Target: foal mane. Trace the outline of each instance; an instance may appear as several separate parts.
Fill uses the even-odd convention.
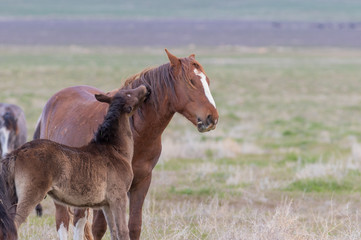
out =
[[[107,114],[105,115],[103,123],[99,125],[99,126],[96,132],[95,131],[94,137],[91,142],[93,143],[104,144],[109,144],[116,145],[120,139],[118,135],[120,126],[118,122],[119,118],[123,113],[124,115],[124,105],[126,104],[126,100],[122,97],[120,97],[117,93],[113,98],[113,100],[109,106]]]

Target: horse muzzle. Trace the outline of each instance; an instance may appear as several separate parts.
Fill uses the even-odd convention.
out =
[[[197,120],[197,125],[198,131],[204,133],[202,132],[207,132],[215,129],[218,121],[218,119],[214,119],[211,115],[208,115],[205,121],[202,121],[199,117]]]

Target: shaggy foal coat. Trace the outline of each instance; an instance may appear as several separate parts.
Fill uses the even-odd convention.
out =
[[[126,222],[126,211],[127,193],[130,187],[133,177],[131,162],[133,154],[133,138],[129,121],[129,117],[145,99],[148,93],[145,85],[132,90],[121,90],[113,97],[102,95],[95,95],[98,101],[110,104],[109,108],[104,121],[99,127],[92,141],[87,145],[80,148],[70,147],[47,140],[34,140],[8,155],[3,161],[2,173],[5,179],[11,203],[18,202],[15,220],[16,227],[21,225],[35,206],[48,194],[57,202],[71,206],[82,207],[101,208],[105,214],[111,233],[112,239],[130,239]]]

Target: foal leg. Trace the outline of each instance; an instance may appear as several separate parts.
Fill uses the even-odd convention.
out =
[[[114,217],[112,212],[109,206],[104,206],[102,209],[108,225],[110,231],[111,239],[112,240],[117,240],[116,228],[114,220]]]
[[[68,230],[69,226],[70,216],[68,211],[68,207],[59,204],[54,201],[55,209],[56,227],[59,237],[60,240],[67,240]]]
[[[22,189],[26,189],[23,191],[19,191],[18,198],[18,202],[16,210],[15,221],[14,219],[17,229],[18,229],[20,225],[24,222],[36,205],[42,201],[46,195],[47,191],[38,191],[31,188],[19,188]]]
[[[129,236],[129,231],[127,226],[126,215],[127,194],[126,192],[125,192],[113,203],[111,203],[110,207],[114,217],[114,219],[116,226],[118,239],[126,239],[126,240],[130,239]]]

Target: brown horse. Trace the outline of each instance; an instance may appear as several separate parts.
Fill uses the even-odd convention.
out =
[[[148,69],[128,79],[125,83],[124,89],[132,88],[143,84],[149,87],[152,93],[149,99],[130,119],[134,138],[134,155],[132,161],[134,177],[129,193],[130,204],[128,225],[131,239],[139,239],[141,231],[142,217],[142,206],[150,185],[152,174],[152,170],[157,163],[162,150],[161,135],[176,112],[180,113],[195,125],[201,133],[215,129],[218,119],[218,113],[213,99],[209,89],[209,80],[203,68],[193,54],[185,58],[178,58],[166,50],[170,62],[155,68]],[[100,104],[93,100],[92,95],[101,91],[95,88],[87,86],[77,86],[62,90],[49,99],[43,111],[34,138],[44,138],[72,146],[80,146],[89,141],[95,128],[106,112],[106,106]],[[66,239],[69,222],[69,213],[64,206],[56,204],[56,224],[60,239]],[[94,215],[92,232],[95,239],[101,239],[106,230],[106,224],[102,211],[96,211]],[[74,218],[75,229],[74,234],[74,239],[83,239],[86,212],[76,210]],[[116,90],[107,94],[111,97]]]
[[[18,228],[26,219],[32,209],[48,194],[57,202],[71,206],[91,208],[101,208],[106,217],[112,240],[129,239],[129,234],[126,219],[126,209],[127,195],[133,179],[133,173],[131,165],[134,143],[129,118],[146,98],[148,94],[147,88],[143,85],[131,90],[120,90],[112,97],[100,94],[95,96],[99,102],[110,104],[103,123],[99,126],[91,142],[80,148],[66,146],[49,140],[43,139],[34,140],[25,144],[20,148],[7,155],[2,162],[2,175],[5,180],[8,196],[12,204],[17,204],[15,219],[15,224]]]
[[[11,104],[4,103],[0,103],[0,143],[1,147],[0,151],[1,153],[1,157],[4,157],[8,153],[19,147],[25,143],[27,138],[27,131],[26,124],[25,115],[21,108],[15,105]]]

